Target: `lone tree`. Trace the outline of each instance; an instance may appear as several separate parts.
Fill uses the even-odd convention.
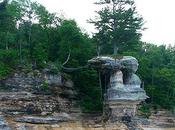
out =
[[[98,31],[95,36],[96,41],[97,39],[98,45],[98,52],[100,52],[102,47],[103,49],[103,53],[112,53],[112,49],[114,55],[118,55],[117,54],[119,50],[119,52],[135,48],[139,44],[139,40],[141,36],[141,32],[143,29],[143,18],[137,13],[136,8],[134,1],[135,0],[98,0],[100,1],[94,4],[101,5],[102,7],[101,11],[97,11],[98,16],[95,20],[91,20],[91,23],[94,23],[95,26]]]

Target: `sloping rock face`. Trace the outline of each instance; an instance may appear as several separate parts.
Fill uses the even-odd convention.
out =
[[[48,71],[42,71],[36,70],[28,72],[26,72],[23,70],[18,70],[12,75],[0,81],[0,89],[1,87],[0,95],[0,112],[1,112],[8,115],[15,114],[15,115],[22,114],[48,115],[49,114],[63,112],[69,113],[74,110],[79,108],[76,104],[76,91],[74,90],[73,83],[70,79],[64,78],[66,77],[61,74],[53,74]]]
[[[129,56],[125,56],[120,59],[115,59],[111,57],[96,57],[90,60],[89,61],[90,66],[96,69],[100,72],[102,76],[109,77],[106,82],[107,82],[107,87],[105,99],[104,98],[106,105],[105,104],[107,113],[111,113],[109,118],[113,121],[120,120],[131,120],[131,117],[135,116],[136,112],[136,105],[148,98],[145,92],[141,87],[141,81],[139,77],[135,74],[138,68],[138,62],[136,58]]]

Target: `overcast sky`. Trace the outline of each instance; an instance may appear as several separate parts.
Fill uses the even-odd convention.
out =
[[[163,44],[170,44],[174,45],[175,43],[175,0],[135,0],[139,14],[143,16],[143,17],[146,22],[145,27],[149,28],[143,32],[142,41],[158,44],[158,45]],[[98,0],[36,0],[37,2],[42,4],[43,5],[51,12],[58,12],[58,13],[62,12],[66,17],[67,18],[75,19],[79,26],[83,29],[87,30],[88,33],[94,32],[94,28],[92,24],[87,23],[87,20],[94,17],[95,15],[94,11],[97,10],[97,5],[92,4]]]

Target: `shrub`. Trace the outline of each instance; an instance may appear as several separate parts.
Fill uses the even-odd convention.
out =
[[[4,64],[5,63],[0,62],[0,79],[1,79],[9,74],[10,70],[10,68]]]
[[[142,115],[146,117],[147,118],[151,115],[150,106],[149,104],[145,103],[144,104],[140,106],[139,110],[141,111]]]
[[[47,90],[49,88],[48,83],[47,81],[44,81],[41,86],[43,90],[44,89]]]
[[[13,50],[9,49],[11,50],[0,50],[0,61],[5,65],[11,68],[15,67],[15,64],[16,66],[18,62],[17,57],[18,59],[17,52],[18,51]]]

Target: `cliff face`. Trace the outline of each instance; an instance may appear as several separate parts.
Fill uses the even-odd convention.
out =
[[[46,115],[54,113],[64,112],[69,113],[75,109],[76,109],[76,93],[73,86],[73,82],[69,79],[67,79],[61,74],[53,74],[47,71],[40,71],[36,70],[29,72],[24,72],[23,70],[19,70],[7,78],[0,81],[1,85],[0,83],[1,88],[0,97],[0,110],[2,113],[9,114],[16,114],[14,115],[23,114],[31,114]]]
[[[62,74],[55,74],[51,73],[47,70],[39,71],[40,70],[29,71],[27,72],[23,70],[18,70],[8,77],[0,81],[0,130],[47,130],[45,129],[54,130],[63,130],[67,129],[74,130],[81,130],[102,129],[100,130],[107,129],[111,129],[110,125],[103,126],[99,121],[96,125],[96,118],[100,118],[100,115],[94,119],[90,116],[90,120],[87,115],[83,116],[79,107],[77,104],[76,93],[73,82]],[[128,128],[124,124],[120,123],[115,125],[115,130],[125,130]]]

